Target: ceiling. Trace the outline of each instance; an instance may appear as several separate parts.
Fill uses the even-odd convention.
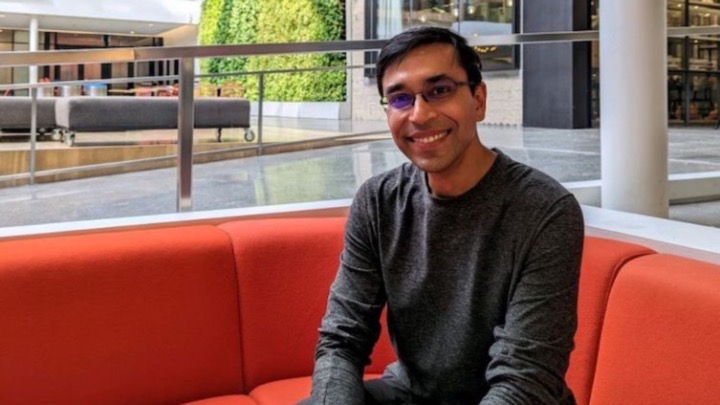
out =
[[[127,35],[160,36],[166,32],[187,24],[161,22],[121,20],[57,16],[49,16],[37,15],[39,31],[115,34]],[[31,15],[0,12],[0,29],[10,29],[29,30]]]

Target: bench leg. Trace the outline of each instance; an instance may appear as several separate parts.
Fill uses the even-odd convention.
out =
[[[75,132],[71,131],[63,130],[59,130],[60,136],[60,141],[64,143],[67,143],[70,147],[74,146],[75,140]]]

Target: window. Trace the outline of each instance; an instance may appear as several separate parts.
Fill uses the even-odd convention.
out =
[[[517,32],[517,8],[514,4],[517,0],[366,0],[365,39],[387,39],[411,27],[424,26],[436,26],[449,28],[469,39],[486,35],[505,35]],[[517,69],[519,65],[519,52],[517,46],[489,46],[476,48],[483,61],[483,71]],[[376,62],[377,52],[368,52],[364,60],[369,64]],[[366,77],[374,76],[374,69],[366,69]]]

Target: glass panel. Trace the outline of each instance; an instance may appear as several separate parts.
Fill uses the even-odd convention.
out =
[[[78,65],[60,65],[60,76],[55,80],[63,81],[67,81],[78,80]]]
[[[15,43],[22,43],[27,44],[29,41],[29,35],[28,31],[19,30],[15,30],[17,31],[14,31],[14,39]]]
[[[125,36],[109,35],[109,41],[108,45],[111,47],[145,47],[154,46],[153,37],[145,37]]]
[[[670,73],[668,76],[668,108],[669,124],[678,124],[683,123],[685,119],[684,96],[684,89],[686,77],[684,74],[678,73]]]
[[[100,64],[84,64],[84,80],[97,80],[101,79],[102,65]]]
[[[688,121],[692,123],[699,123],[708,124],[713,123],[717,120],[718,114],[718,102],[720,98],[718,94],[718,74],[692,74],[690,81],[690,95],[689,114]]]
[[[101,48],[105,46],[105,43],[102,35],[96,34],[87,34],[65,33],[57,33],[57,48],[60,49],[93,48]]]
[[[599,126],[600,112],[600,90],[599,59],[599,41],[592,41],[591,44],[591,125],[595,127]]]
[[[29,67],[16,67],[12,69],[13,73],[12,74],[13,78],[12,83],[18,84],[29,83]],[[28,89],[19,89],[13,91],[13,94],[17,96],[25,96],[29,95]]]
[[[710,1],[693,1],[689,2],[690,6],[690,26],[697,26],[718,25],[720,13],[720,4],[712,0]]]
[[[668,0],[667,7],[667,25],[670,27],[680,26],[684,26],[684,14],[685,9],[684,6],[685,0]]]
[[[127,62],[116,62],[111,65],[111,70],[112,78],[125,78],[129,77],[129,67]],[[108,86],[112,90],[124,90],[128,89],[129,85],[128,83],[115,83]]]
[[[0,29],[0,43],[12,43],[13,31]]]
[[[591,21],[590,26],[592,30],[598,30],[599,28],[599,21],[598,4],[598,0],[595,0],[590,2],[590,15]]]
[[[689,55],[689,70],[718,70],[718,63],[720,44],[720,39],[708,36],[701,39],[693,39],[690,44]]]
[[[409,8],[405,9],[406,19],[405,29],[414,26],[428,25],[449,27],[460,19],[460,10],[456,2],[448,0],[443,1],[410,1]]]
[[[672,70],[675,69],[683,69],[682,57],[683,59],[684,40],[677,38],[669,38],[667,48],[668,46],[668,68]]]
[[[371,31],[368,36],[370,38],[387,39],[408,28],[416,26],[439,26],[453,29],[467,38],[477,37],[485,35],[504,35],[513,33],[514,0],[462,0],[458,1],[444,0],[411,0],[404,2],[389,0],[375,0],[375,23],[368,26]],[[477,48],[483,60],[484,70],[515,69],[515,46],[489,46]],[[367,60],[368,64],[375,61],[372,58]]]
[[[8,67],[0,68],[0,84],[12,84],[12,68]],[[12,51],[12,44],[0,42],[0,52]],[[12,90],[3,90],[0,94],[0,96],[9,95],[13,93]]]
[[[468,38],[479,37],[485,35],[505,35],[513,33],[513,0],[494,0],[488,1],[472,0],[466,2],[465,7],[461,8],[459,14],[464,19],[460,22],[454,23],[452,27]],[[489,70],[514,68],[514,46],[488,46],[476,48],[482,58],[484,69]]]
[[[387,39],[399,33],[409,25],[404,19],[407,18],[403,13],[402,2],[398,1],[384,0],[377,0],[375,13],[376,17],[376,21],[374,25],[374,33],[370,33],[374,38],[381,39]],[[413,14],[409,12],[409,16],[412,18]]]

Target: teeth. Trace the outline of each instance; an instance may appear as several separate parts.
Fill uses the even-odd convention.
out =
[[[437,141],[438,140],[447,136],[448,132],[449,131],[444,131],[446,132],[439,133],[428,137],[420,138],[416,138],[415,141],[421,143],[425,144]]]

